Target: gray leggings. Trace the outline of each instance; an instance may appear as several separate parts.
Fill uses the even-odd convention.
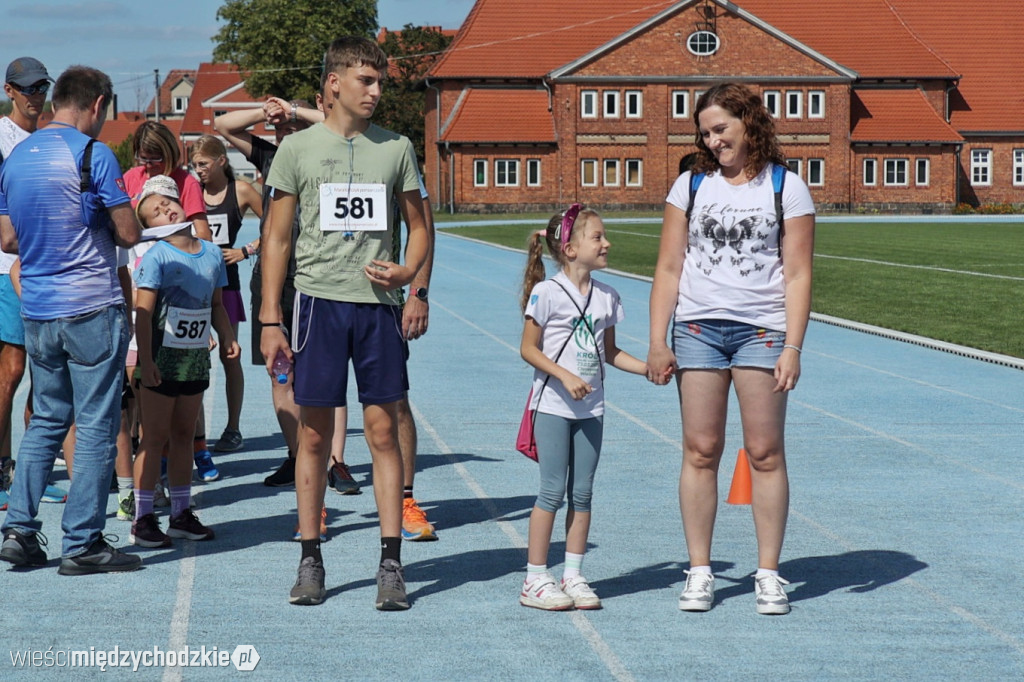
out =
[[[554,513],[560,508],[568,490],[569,508],[580,512],[589,512],[592,495],[593,480],[600,455],[603,435],[603,416],[578,420],[537,412],[535,423],[535,430],[541,479],[540,491],[536,503],[537,508]]]

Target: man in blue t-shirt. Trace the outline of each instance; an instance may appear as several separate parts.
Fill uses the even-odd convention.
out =
[[[21,262],[22,316],[33,383],[34,413],[22,440],[0,547],[0,559],[21,566],[43,566],[48,560],[37,535],[42,523],[36,519],[39,503],[64,436],[73,422],[78,426],[74,472],[62,521],[64,536],[59,574],[68,575],[134,570],[142,565],[140,557],[121,553],[104,540],[105,511],[119,431],[122,377],[129,335],[125,301],[116,272],[115,244],[127,248],[138,242],[141,230],[130,203],[116,158],[108,147],[93,140],[104,124],[113,89],[109,76],[89,67],[75,66],[62,73],[55,85],[52,99],[55,119],[15,148],[0,170],[0,244],[5,252],[19,255]]]

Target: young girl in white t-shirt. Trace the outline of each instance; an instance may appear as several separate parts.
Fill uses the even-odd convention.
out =
[[[634,374],[645,374],[646,363],[617,348],[613,326],[624,318],[619,294],[612,288],[591,278],[592,271],[607,267],[608,242],[602,220],[596,211],[575,204],[552,217],[546,229],[531,236],[521,304],[525,315],[520,355],[535,368],[531,407],[537,410],[534,426],[541,478],[540,492],[530,517],[527,574],[519,597],[522,605],[546,610],[597,609],[602,604],[580,572],[589,532],[592,485],[602,442],[604,403],[604,362]],[[547,570],[547,557],[556,513],[569,489],[569,501],[566,522],[566,549],[564,573],[559,585]],[[553,279],[544,281],[543,242],[560,269]]]

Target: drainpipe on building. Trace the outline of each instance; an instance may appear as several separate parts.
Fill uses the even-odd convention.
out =
[[[441,96],[440,89],[429,83],[429,78],[425,78],[424,83],[426,88],[431,89],[435,91],[435,115],[436,125],[435,146],[440,140],[440,132],[441,127],[440,123],[441,113]],[[435,170],[437,190],[434,195],[436,207],[440,208],[441,186],[441,163],[440,154],[438,154],[436,172]]]
[[[454,178],[455,168],[453,155],[450,150],[450,143],[446,141],[445,146],[446,152],[449,158],[450,169],[449,188],[449,214],[454,214]]]
[[[954,169],[955,187],[954,210],[961,202],[961,179],[960,175],[961,163],[961,154],[963,145],[956,145],[954,161],[955,165]]]

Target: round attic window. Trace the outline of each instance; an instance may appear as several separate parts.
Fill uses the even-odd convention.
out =
[[[697,56],[708,56],[714,54],[720,48],[720,39],[716,34],[709,31],[696,31],[688,36],[686,43],[688,50],[693,54]]]

